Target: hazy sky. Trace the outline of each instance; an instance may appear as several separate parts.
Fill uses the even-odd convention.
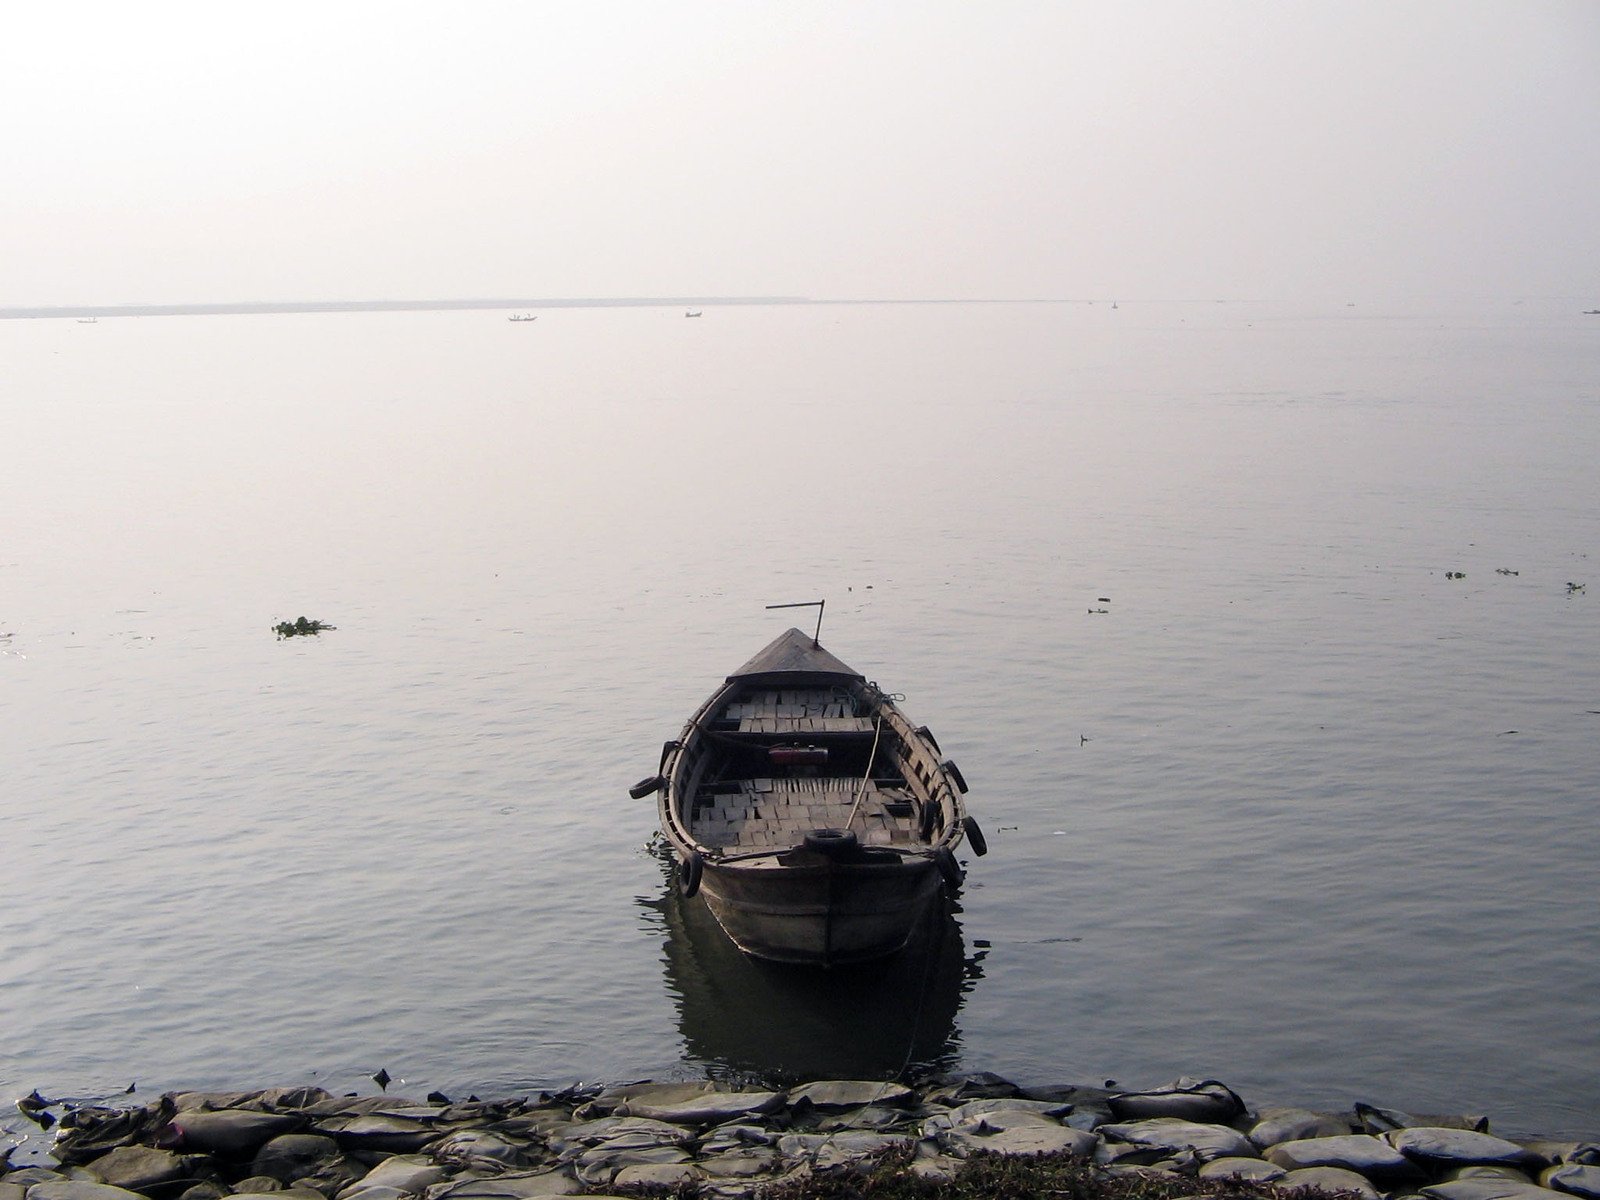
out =
[[[513,2],[34,3],[15,0],[0,26],[0,305],[248,300],[796,293],[823,298],[1226,298],[1557,295],[1600,301],[1600,0],[1229,0],[1024,0]]]

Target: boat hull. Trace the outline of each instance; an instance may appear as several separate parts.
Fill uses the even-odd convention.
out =
[[[882,862],[848,863],[825,859],[806,865],[706,864],[699,892],[727,936],[744,952],[771,961],[829,966],[869,961],[894,954],[904,947],[939,891],[942,879],[935,865],[926,859],[900,858]]]
[[[966,784],[924,727],[913,726],[887,694],[799,631],[791,628],[730,676],[693,714],[678,738],[664,745],[659,772],[631,789],[635,796],[656,792],[663,833],[677,858],[679,885],[685,897],[700,896],[734,945],[751,956],[775,962],[831,966],[885,958],[903,948],[941,889],[958,888],[964,875],[954,854],[970,825],[962,800]]]

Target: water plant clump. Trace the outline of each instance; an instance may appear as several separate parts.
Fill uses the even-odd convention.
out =
[[[277,624],[273,628],[279,640],[286,638],[298,636],[315,635],[327,630],[333,630],[337,627],[318,620],[309,620],[301,615],[295,622],[284,621]]]
[[[1235,1179],[1194,1179],[1163,1172],[1113,1171],[1065,1153],[1018,1156],[975,1152],[951,1178],[924,1177],[909,1169],[916,1159],[913,1151],[901,1150],[887,1155],[867,1173],[837,1172],[774,1185],[760,1190],[763,1200],[1053,1200],[1281,1200],[1283,1194],[1267,1184]],[[1297,1200],[1321,1200],[1331,1194],[1316,1188],[1296,1189]],[[674,1195],[687,1198],[701,1194],[692,1186],[680,1187]]]

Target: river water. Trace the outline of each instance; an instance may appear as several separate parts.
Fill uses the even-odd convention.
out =
[[[508,1095],[590,1079],[892,1074],[931,1066],[994,1071],[1026,1083],[1224,1079],[1252,1101],[1488,1112],[1502,1131],[1594,1131],[1600,1112],[1595,1046],[1600,930],[1595,844],[1600,732],[1600,320],[1567,303],[1291,308],[1231,304],[845,305],[562,310],[515,324],[490,311],[0,322],[5,461],[0,490],[0,780],[6,896],[0,931],[0,1088],[58,1096],[307,1082],[352,1091],[383,1067],[401,1093]],[[765,604],[827,598],[823,642],[930,725],[967,778],[991,851],[905,960],[830,980],[744,962],[667,884],[651,804],[626,795],[713,684],[791,622]],[[304,615],[338,629],[280,642],[271,626]]]

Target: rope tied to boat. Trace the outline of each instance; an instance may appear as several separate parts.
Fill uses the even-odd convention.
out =
[[[875,716],[874,737],[865,772],[857,788],[851,811],[845,826],[846,832],[852,828],[868,789],[875,761],[875,757],[881,734],[883,719],[883,712],[880,706]]]

